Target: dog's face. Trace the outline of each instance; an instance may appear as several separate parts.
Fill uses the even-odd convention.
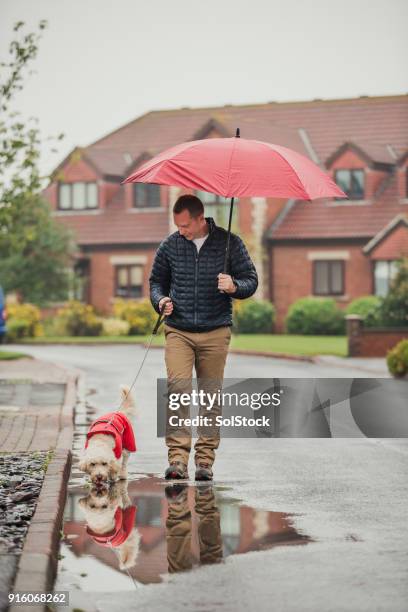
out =
[[[87,523],[92,530],[102,534],[111,530],[114,525],[114,518],[115,512],[118,506],[118,500],[108,487],[99,485],[98,487],[92,487],[88,495],[78,500],[78,503],[85,516]]]
[[[102,513],[109,510],[116,509],[118,505],[116,496],[112,492],[107,486],[94,486],[92,488],[87,496],[79,499],[79,505],[83,510],[92,514]]]
[[[97,485],[116,480],[119,476],[120,468],[116,459],[107,457],[99,456],[85,457],[80,461],[78,466],[80,470],[85,472],[90,478],[93,484]]]

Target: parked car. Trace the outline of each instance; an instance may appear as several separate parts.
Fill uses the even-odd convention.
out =
[[[4,294],[1,285],[0,288],[0,342],[1,344],[4,340],[7,329],[6,326],[6,316],[7,316],[5,304]]]

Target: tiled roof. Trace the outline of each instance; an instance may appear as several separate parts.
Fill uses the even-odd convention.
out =
[[[294,203],[281,223],[271,226],[268,236],[274,240],[282,239],[335,238],[371,238],[386,226],[394,216],[401,214],[408,216],[408,205],[399,203],[397,176],[395,174],[390,181],[387,188],[378,199],[368,203],[361,204],[357,202],[316,200],[312,202],[299,201]]]
[[[70,229],[74,230],[78,245],[128,244],[135,243],[141,244],[158,243],[168,234],[168,216],[166,210],[138,211],[134,210],[126,211],[123,205],[124,190],[122,186],[105,210],[82,214],[77,212],[57,215],[55,219]]]
[[[145,151],[155,154],[171,146],[191,139],[212,118],[227,128],[233,136],[236,127],[240,127],[242,137],[260,139],[305,151],[298,132],[299,128],[305,129],[313,148],[322,163],[347,140],[365,149],[375,161],[390,161],[389,145],[399,158],[406,151],[408,144],[408,95],[400,96],[366,97],[350,99],[279,103],[194,109],[180,109],[165,111],[152,111],[123,126],[86,147],[87,154],[105,174],[122,174],[129,165],[124,157],[136,158]]]

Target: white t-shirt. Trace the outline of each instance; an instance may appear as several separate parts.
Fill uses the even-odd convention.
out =
[[[194,244],[195,243],[197,248],[197,252],[199,252],[200,248],[201,248],[208,236],[208,233],[206,236],[199,238],[193,239]]]

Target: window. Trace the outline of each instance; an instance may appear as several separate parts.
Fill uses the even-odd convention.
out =
[[[397,271],[397,266],[396,261],[393,261],[376,261],[374,265],[374,291],[375,295],[380,296],[384,296],[388,293],[390,285],[391,280],[394,278]]]
[[[203,191],[197,191],[196,194],[204,204],[205,214],[206,217],[212,217],[217,225],[222,227],[228,229],[229,216],[230,210],[230,199]],[[234,204],[231,225],[231,230],[235,233],[239,231],[239,217],[237,203],[238,205],[238,198],[234,198]]]
[[[75,210],[94,209],[98,207],[98,193],[97,184],[94,182],[76,182],[74,183],[59,183],[59,190],[58,207],[62,210]]]
[[[160,185],[139,183],[134,183],[133,188],[133,206],[136,208],[141,208],[160,207]]]
[[[335,181],[339,187],[343,190],[347,197],[353,200],[357,200],[364,199],[364,185],[365,177],[363,169],[340,169],[335,171]],[[339,200],[343,198],[335,198]]]
[[[120,266],[116,266],[116,285],[115,296],[125,298],[137,298],[143,296],[143,266],[137,265],[122,265]]]
[[[313,291],[314,295],[339,295],[344,293],[344,261],[334,261],[314,261],[313,270]]]

